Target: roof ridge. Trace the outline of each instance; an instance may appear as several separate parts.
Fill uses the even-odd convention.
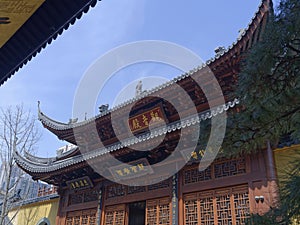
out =
[[[191,126],[216,116],[225,112],[239,104],[239,100],[237,99],[232,100],[220,106],[214,107],[213,109],[198,113],[173,122],[164,127],[159,127],[150,132],[145,133],[133,138],[128,138],[122,141],[122,143],[118,142],[113,144],[109,146],[103,147],[87,153],[83,155],[81,154],[57,161],[49,162],[48,164],[42,163],[33,162],[23,157],[17,152],[15,153],[14,157],[18,165],[26,170],[37,173],[53,172],[62,168],[76,164],[84,161],[90,159],[112,152],[116,151],[125,147],[128,147],[137,143],[151,139],[183,128]]]
[[[124,102],[119,104],[108,110],[102,113],[96,115],[86,120],[75,123],[68,124],[57,121],[50,118],[41,112],[39,112],[39,120],[43,122],[48,126],[55,129],[65,130],[81,126],[89,123],[90,122],[102,117],[110,113],[120,109],[136,101],[148,96],[181,80],[185,79],[190,76],[199,71],[207,66],[209,66],[232,50],[246,35],[257,16],[264,6],[264,2],[269,2],[272,0],[261,0],[261,2],[253,16],[251,20],[243,32],[237,38],[223,53],[219,55],[215,55],[213,58],[209,59],[204,63],[190,70],[179,75],[171,80],[168,81],[147,91],[136,97],[134,97]]]

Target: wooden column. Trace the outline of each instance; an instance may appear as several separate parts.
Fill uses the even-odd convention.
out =
[[[274,157],[274,153],[271,147],[269,140],[267,143],[267,175],[269,191],[270,196],[269,207],[274,207],[278,206],[279,200],[279,190],[278,186],[277,175]]]
[[[97,214],[97,225],[101,225],[102,215],[102,201],[103,191],[102,186],[99,191],[98,203]]]
[[[56,224],[59,225],[64,225],[65,223],[66,218],[66,214],[67,213],[63,212],[63,209],[67,203],[67,198],[65,190],[62,190],[61,186],[60,188],[59,186],[58,193],[60,197],[59,198],[59,203],[58,210],[56,218]]]

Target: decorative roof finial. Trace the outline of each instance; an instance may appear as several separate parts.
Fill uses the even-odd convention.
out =
[[[108,111],[109,105],[107,104],[103,104],[105,105],[101,105],[99,108],[99,113],[102,114],[106,113]]]
[[[223,55],[226,50],[224,46],[220,46],[216,48],[214,49],[216,50],[214,50],[216,54],[217,57],[222,55],[222,53]]]
[[[78,122],[78,118],[73,118],[75,119],[70,118],[68,124],[73,124]]]
[[[135,97],[139,96],[142,92],[142,82],[143,81],[139,80],[137,86],[136,84],[136,88]]]
[[[38,112],[41,112],[40,107],[40,101],[38,99]]]
[[[239,38],[240,38],[245,34],[246,30],[247,29],[241,28],[243,29],[239,29],[238,34],[239,32]]]

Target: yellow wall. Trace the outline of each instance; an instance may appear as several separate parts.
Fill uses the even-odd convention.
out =
[[[37,224],[41,219],[45,217],[49,219],[50,223],[50,225],[55,225],[55,222],[58,209],[59,198],[55,198],[50,200],[33,203],[22,206],[19,209],[17,208],[10,211],[8,217],[11,218],[17,213],[16,217],[13,219],[12,224],[15,225],[37,225]]]
[[[299,160],[300,156],[300,145],[293,145],[293,146],[276,149],[274,151],[275,160],[277,172],[279,183],[280,186],[282,181],[283,180],[286,178],[286,173],[291,167],[292,162],[296,160]]]

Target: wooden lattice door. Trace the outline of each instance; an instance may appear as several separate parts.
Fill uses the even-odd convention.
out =
[[[66,225],[96,225],[96,209],[91,209],[87,210],[83,210],[71,212],[67,213],[66,221]]]
[[[170,199],[168,198],[163,198],[159,199],[149,200],[146,202],[146,224],[149,225],[167,225],[171,224],[170,204]]]
[[[245,220],[249,215],[250,211],[248,190],[248,186],[240,186],[238,187],[228,188],[196,193],[188,194],[184,196],[184,219],[185,225],[245,225]]]
[[[107,225],[124,225],[125,223],[125,206],[123,203],[122,205],[112,206],[106,207],[105,210],[105,217],[104,224]]]

